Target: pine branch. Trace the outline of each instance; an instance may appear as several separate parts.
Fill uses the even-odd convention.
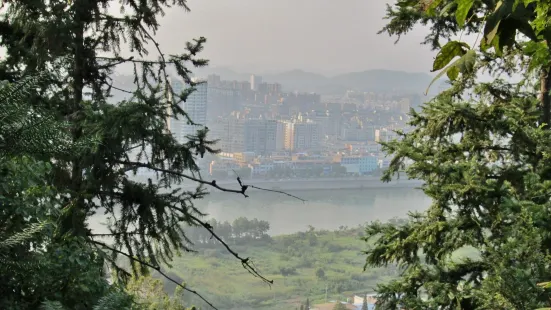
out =
[[[52,223],[45,221],[44,222],[40,222],[32,224],[25,228],[20,232],[14,234],[5,238],[1,238],[4,240],[0,240],[0,250],[6,250],[6,249],[22,243],[27,242],[50,226]]]
[[[141,64],[145,64],[158,65],[162,64],[163,62],[159,60],[153,60],[137,59],[133,56],[125,58],[126,57],[113,57],[99,56],[95,58],[99,60],[109,61],[113,61],[113,63],[102,65],[99,67],[102,69],[106,69],[110,67],[118,65],[129,62]],[[168,64],[173,64],[179,61],[175,59],[173,60],[166,61],[163,63]]]
[[[195,295],[205,302],[211,307],[216,310],[219,310],[215,306],[199,293],[196,291],[188,288],[172,278],[163,272],[160,266],[156,266],[144,261],[126,253],[109,246],[102,242],[90,239],[89,241],[106,249],[126,257],[133,261],[150,268],[156,271],[160,274],[166,279],[172,282],[186,291]]]
[[[169,96],[168,95],[168,91],[173,92],[171,85],[169,81],[168,75],[166,71],[166,67],[167,63],[164,54],[160,48],[160,45],[153,37],[145,28],[142,24],[143,23],[139,23],[140,28],[153,43],[159,54],[160,60],[160,70],[162,70],[165,82],[165,95],[171,102],[173,97]]]

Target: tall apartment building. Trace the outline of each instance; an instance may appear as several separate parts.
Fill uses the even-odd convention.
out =
[[[253,152],[259,155],[265,155],[277,150],[277,143],[278,123],[276,120],[256,119],[249,119],[244,121],[244,146],[245,152]]]
[[[284,149],[291,151],[301,151],[310,149],[315,148],[319,146],[320,138],[320,128],[319,124],[314,122],[310,120],[302,121],[288,121],[282,122],[283,126],[284,140]]]
[[[319,128],[319,124],[311,121],[302,122],[294,123],[293,144],[293,150],[299,151],[302,150],[306,150],[318,147],[320,141]]]
[[[250,84],[251,90],[255,91],[258,90],[259,85],[262,84],[262,78],[261,76],[257,76],[253,74],[250,79]]]
[[[285,141],[286,135],[285,137],[286,129],[286,125],[285,123],[281,121],[277,121],[276,126],[276,151],[282,151],[286,149],[285,146]]]
[[[244,120],[240,119],[237,115],[230,115],[230,117],[222,119],[218,119],[215,123],[212,124],[211,133],[212,133],[211,137],[214,139],[218,139],[219,141],[215,147],[219,149],[223,152],[231,153],[244,152]]]
[[[207,123],[209,124],[213,123],[211,121],[219,117],[224,117],[228,115],[233,111],[239,110],[240,106],[240,91],[233,89],[225,87],[214,87],[209,82],[208,87],[208,91],[207,98],[208,102],[207,117]]]
[[[273,83],[275,84],[267,84],[267,91],[270,93],[274,94],[278,94],[282,92],[282,88],[281,84],[277,83]]]
[[[187,119],[181,117],[177,120],[173,118],[169,120],[169,129],[179,142],[184,143],[187,141],[186,136],[196,134],[197,130],[204,127],[206,125],[207,117],[207,94],[208,84],[206,81],[198,80],[193,81],[200,84],[195,85],[195,90],[187,97],[186,101],[180,103],[180,107],[186,112],[193,122],[198,125],[189,125]],[[189,87],[189,85],[185,85],[181,82],[177,87]],[[182,90],[174,87],[175,91],[178,92]]]
[[[294,122],[292,121],[282,121],[283,133],[283,138],[284,150],[288,150],[289,151],[293,150],[294,132]]]
[[[207,80],[208,86],[211,87],[217,87],[221,86],[221,78],[220,76],[215,74],[210,74],[212,75],[208,75]]]

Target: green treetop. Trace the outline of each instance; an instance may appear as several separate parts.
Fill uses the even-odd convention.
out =
[[[202,128],[185,143],[179,143],[167,129],[167,119],[174,118],[194,124],[179,104],[185,100],[196,84],[191,78],[190,66],[204,66],[208,62],[197,57],[206,40],[202,37],[188,43],[185,51],[178,55],[166,55],[154,38],[159,26],[159,18],[167,8],[189,10],[185,0],[166,1],[158,0],[124,1],[87,0],[17,1],[5,3],[0,19],[0,38],[7,55],[0,62],[0,80],[15,81],[30,73],[45,72],[46,76],[29,101],[33,109],[41,110],[68,124],[67,134],[71,143],[78,144],[95,137],[99,142],[95,149],[51,155],[49,159],[52,168],[47,181],[62,192],[54,204],[62,216],[54,240],[60,242],[69,236],[81,238],[102,262],[108,262],[117,273],[117,280],[126,281],[132,275],[120,263],[119,256],[125,257],[130,263],[132,273],[137,274],[153,269],[164,275],[161,265],[169,263],[174,255],[190,250],[190,245],[182,229],[182,225],[201,226],[217,237],[211,226],[200,218],[204,217],[193,205],[194,200],[202,198],[207,194],[204,185],[245,196],[246,185],[237,190],[221,188],[213,181],[202,180],[195,159],[207,153],[215,153],[213,142],[206,139],[207,129]],[[110,77],[121,63],[134,67],[134,89],[120,89]],[[108,233],[99,235],[88,227],[88,219],[98,212],[105,212],[109,220]],[[131,180],[127,174],[148,168],[157,174],[160,182],[144,184]],[[191,87],[176,93],[170,82],[169,69],[173,71]],[[117,103],[107,103],[114,89],[128,93],[130,98]],[[252,273],[262,278],[245,258],[232,251],[233,255]],[[171,188],[186,182],[196,184],[198,190],[188,191]],[[186,286],[188,292],[200,295]],[[149,52],[154,52],[157,57],[149,57]]]
[[[367,251],[366,267],[398,264],[404,272],[397,279],[378,287],[378,305],[383,308],[436,309],[446,308],[477,309],[533,309],[549,306],[550,294],[536,284],[551,277],[548,257],[551,240],[551,219],[548,215],[551,195],[551,165],[549,154],[551,143],[549,127],[551,106],[548,92],[551,79],[548,42],[551,31],[548,15],[550,5],[547,1],[439,0],[430,1],[400,0],[388,9],[389,24],[382,31],[397,36],[405,34],[418,23],[431,26],[426,40],[438,53],[432,69],[440,72],[437,78],[445,73],[452,82],[451,87],[423,106],[421,110],[411,112],[412,131],[401,135],[401,140],[384,144],[384,150],[395,157],[382,179],[387,180],[404,166],[406,158],[414,162],[406,168],[409,177],[424,180],[423,190],[433,201],[427,212],[410,214],[408,223],[397,225],[374,223],[367,228],[367,239],[373,242]],[[486,83],[479,82],[476,77],[485,70],[493,74],[493,81]],[[518,84],[503,80],[509,73],[522,77]],[[475,34],[472,42],[460,41],[469,34]],[[463,34],[457,42],[449,38]],[[468,250],[471,255],[458,255]]]

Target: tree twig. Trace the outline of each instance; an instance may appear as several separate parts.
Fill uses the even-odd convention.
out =
[[[98,245],[103,247],[109,250],[122,255],[138,263],[148,267],[156,271],[163,276],[163,277],[177,285],[186,291],[195,295],[205,302],[211,307],[216,310],[219,310],[215,306],[199,293],[196,291],[188,288],[177,281],[170,277],[162,271],[160,266],[156,266],[149,263],[136,258],[126,253],[109,246],[102,242],[90,239],[91,242]]]
[[[270,280],[260,274],[251,264],[250,258],[242,258],[239,254],[232,250],[230,246],[215,233],[212,226],[208,223],[205,222],[190,214],[185,214],[192,219],[198,224],[205,228],[209,233],[225,247],[228,252],[240,261],[242,265],[248,272],[257,277],[261,279],[270,285],[273,285],[273,280]],[[179,210],[182,212],[184,210]]]
[[[121,57],[111,57],[97,56],[99,57],[95,57],[99,60],[110,61],[114,61],[113,63],[104,65],[101,67],[108,67],[118,65],[127,62],[136,63],[157,65],[162,63],[162,61],[158,60],[154,60],[136,59],[132,56],[127,58]],[[166,64],[173,64],[177,62],[179,60],[173,59],[175,60],[168,60],[164,63]]]
[[[219,186],[216,182],[216,180],[209,181],[201,179],[181,173],[166,169],[164,169],[152,166],[153,165],[138,162],[122,161],[114,161],[119,164],[130,166],[134,166],[138,168],[145,168],[153,170],[158,172],[175,175],[195,182],[213,187],[221,191],[241,194],[248,197],[245,193],[246,189],[240,188],[242,189],[231,189]]]
[[[276,190],[263,188],[252,185],[248,185],[248,187],[253,188],[259,190],[271,192],[283,194],[288,196],[299,200],[303,202],[303,203],[307,201],[307,200],[280,190]]]
[[[172,97],[170,95],[169,97],[169,92],[172,93],[172,87],[168,77],[168,75],[166,71],[166,66],[167,62],[165,58],[165,56],[160,47],[160,45],[154,38],[140,22],[139,26],[142,31],[151,41],[155,46],[159,54],[160,60],[160,69],[162,70],[165,81],[165,96],[170,99],[168,100],[172,101]]]

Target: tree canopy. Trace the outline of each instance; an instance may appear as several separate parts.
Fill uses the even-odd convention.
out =
[[[194,201],[207,195],[206,187],[244,196],[248,187],[240,182],[240,189],[228,189],[218,186],[215,180],[202,180],[196,160],[208,153],[216,153],[214,142],[207,139],[207,128],[194,123],[180,105],[194,89],[196,85],[189,68],[204,66],[208,61],[197,57],[207,39],[200,37],[188,43],[180,55],[166,55],[154,38],[159,26],[158,18],[169,8],[189,10],[185,0],[166,1],[162,0],[122,1],[87,0],[21,1],[2,2],[3,10],[0,16],[0,41],[7,55],[0,62],[0,79],[24,85],[30,76],[40,76],[23,100],[0,113],[8,121],[1,124],[0,151],[10,150],[11,154],[40,153],[41,164],[17,164],[19,171],[9,170],[8,184],[20,186],[31,182],[27,174],[53,193],[48,198],[47,215],[57,214],[46,244],[67,246],[61,252],[51,249],[46,252],[58,260],[55,268],[64,268],[71,271],[55,281],[71,284],[61,290],[61,295],[77,287],[85,289],[95,286],[85,282],[84,272],[92,272],[94,281],[105,282],[104,264],[109,264],[117,285],[125,283],[134,276],[153,271],[168,278],[162,266],[169,266],[173,256],[192,251],[190,242],[185,233],[185,226],[202,227],[227,248],[243,267],[267,283],[271,283],[254,269],[248,258],[241,257],[227,246],[194,206]],[[199,126],[197,133],[187,137],[187,141],[178,141],[168,129],[168,119],[177,119]],[[123,89],[115,85],[112,76],[118,65],[129,64],[134,70],[134,89]],[[100,234],[89,227],[89,218],[98,213],[105,213],[108,219],[108,232]],[[130,177],[139,169],[148,169],[156,172],[159,182],[141,183]],[[69,294],[74,300],[58,297],[64,307],[76,309],[84,300],[82,291]],[[173,72],[190,87],[177,92],[171,82]],[[21,93],[17,86],[6,86],[0,96],[11,98]],[[204,305],[213,306],[199,292],[181,284],[182,289],[201,298]],[[198,185],[196,191],[185,191],[178,186],[186,181]],[[114,90],[128,94],[128,99],[113,103]],[[29,202],[25,210],[42,211]],[[85,146],[94,140],[94,147],[81,147],[74,152],[74,147]],[[18,230],[34,229],[33,222]],[[18,208],[15,213],[23,219],[26,215]],[[148,56],[151,48],[158,57]],[[38,126],[22,126],[27,121]],[[31,111],[31,115],[21,116],[24,111]],[[35,304],[21,307],[35,309]],[[21,290],[13,296],[23,296]],[[25,189],[18,187],[13,194]]]
[[[549,87],[551,81],[548,40],[551,30],[549,20],[550,4],[544,1],[488,0],[397,0],[387,11],[388,23],[382,31],[394,36],[404,35],[417,24],[430,25],[430,32],[424,42],[438,52],[432,70],[440,71],[436,78],[446,74],[451,81],[450,88],[423,105],[420,111],[411,111],[412,132],[400,134],[401,140],[384,144],[384,150],[394,157],[383,177],[384,181],[403,168],[406,158],[414,162],[406,168],[407,176],[425,181],[423,190],[433,201],[427,212],[411,214],[407,223],[400,225],[373,223],[368,226],[366,239],[374,242],[367,251],[366,267],[398,264],[403,272],[399,278],[379,286],[379,306],[385,309],[394,309],[399,306],[412,309],[533,309],[550,306],[550,293],[537,284],[551,278],[549,261],[551,177],[549,151],[551,144],[549,127],[551,111]],[[482,83],[476,78],[484,71],[491,73],[494,80]],[[461,38],[468,34],[476,34],[475,42],[463,42]],[[521,81],[513,83],[512,74]],[[471,255],[459,255],[467,250]]]
[[[0,122],[3,143],[0,149],[0,215],[0,309],[37,309],[40,305],[46,309],[60,309],[64,306],[74,309],[87,309],[93,306],[123,308],[131,304],[131,298],[117,287],[110,287],[103,276],[102,263],[94,253],[82,244],[82,239],[69,237],[57,243],[52,242],[60,213],[55,207],[55,196],[62,193],[48,184],[46,176],[51,170],[50,164],[39,159],[50,156],[82,151],[93,148],[94,144],[82,145],[73,145],[64,130],[68,124],[56,120],[46,112],[35,109],[28,103],[29,97],[43,76],[39,74],[35,76],[28,76],[15,83],[4,82],[0,88],[0,103],[2,107]]]

